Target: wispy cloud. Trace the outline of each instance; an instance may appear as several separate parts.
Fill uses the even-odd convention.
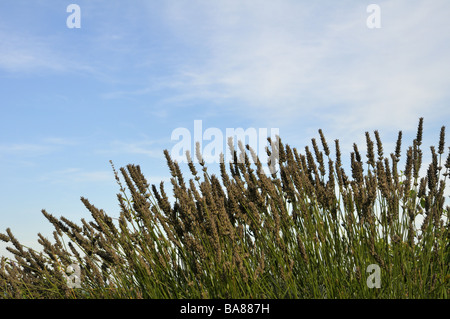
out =
[[[4,144],[0,145],[0,154],[30,154],[28,155],[34,154],[34,155],[48,152],[51,148],[49,145],[36,144],[26,143],[11,143],[9,144]]]
[[[44,182],[48,184],[59,185],[94,184],[103,184],[109,187],[114,186],[115,182],[114,174],[112,170],[88,170],[77,167],[70,167],[60,170],[50,171],[38,177],[37,179],[40,183]],[[143,173],[150,184],[158,185],[162,182],[166,183],[170,183],[171,176],[167,175],[153,175],[149,173]],[[122,178],[121,174],[119,178]]]
[[[163,150],[161,146],[160,147],[161,142],[167,142],[165,141],[144,139],[139,141],[127,141],[115,140],[111,142],[107,148],[102,148],[95,151],[98,154],[133,154],[144,155],[148,157],[153,158],[163,159]]]
[[[47,138],[43,138],[43,143],[45,143],[55,145],[66,145],[70,146],[71,145],[75,145],[79,143],[78,141],[72,138],[54,137],[45,137]]]
[[[64,63],[64,59],[52,49],[48,40],[37,36],[25,35],[18,33],[11,33],[0,29],[0,46],[3,48],[0,51],[0,69],[11,72],[22,72],[26,71],[30,72],[45,69],[52,71],[65,71],[70,67],[70,63]]]
[[[50,172],[46,172],[45,175],[40,177],[40,181],[44,181],[57,184],[64,183],[85,183],[108,182],[112,182],[114,178],[112,171],[104,171],[100,170],[91,171],[87,171],[81,168],[74,167]]]
[[[0,158],[5,157],[17,156],[22,159],[43,156],[59,150],[63,147],[68,146],[75,145],[79,142],[73,139],[60,137],[46,137],[48,138],[43,138],[35,142],[22,142],[0,143]]]
[[[16,75],[27,74],[34,74],[38,73],[42,75],[44,71],[48,73],[59,74],[69,73],[90,74],[100,78],[105,76],[99,67],[95,65],[95,61],[90,61],[84,56],[80,52],[69,49],[75,44],[69,41],[61,35],[53,35],[43,36],[26,32],[6,30],[0,27],[0,66],[0,70]]]
[[[216,1],[212,3],[171,1],[167,11],[175,33],[188,37],[197,47],[198,59],[186,60],[175,81],[179,90],[179,99],[173,98],[178,104],[182,99],[215,100],[238,100],[243,105],[236,105],[237,114],[251,118],[266,118],[286,126],[303,117],[313,117],[319,114],[328,124],[356,130],[363,128],[400,126],[412,128],[420,115],[435,118],[450,115],[450,109],[444,108],[442,102],[450,97],[447,88],[450,84],[448,57],[450,53],[450,26],[447,22],[450,5],[447,1],[435,1],[431,4],[420,1],[381,1],[382,15],[382,29],[368,29],[366,25],[367,13],[365,4],[356,5],[345,2],[341,5],[335,4],[328,11],[322,6],[291,1],[266,2],[263,7],[254,1]]]

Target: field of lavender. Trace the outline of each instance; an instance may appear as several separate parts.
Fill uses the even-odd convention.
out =
[[[351,165],[349,175],[342,166],[339,140],[334,140],[334,155],[322,131],[303,154],[280,140],[268,140],[267,155],[277,155],[277,169],[268,174],[264,172],[263,165],[252,149],[240,143],[238,151],[229,143],[234,160],[220,165],[220,177],[209,173],[200,153],[195,154],[200,164],[195,165],[188,153],[190,179],[185,178],[178,163],[165,154],[172,177],[171,185],[175,201],[169,201],[164,184],[150,186],[138,165],[129,165],[117,171],[111,162],[120,190],[117,199],[121,208],[120,218],[114,219],[82,197],[92,217],[90,221],[83,219],[78,223],[41,211],[54,228],[53,240],[38,234],[42,252],[22,246],[9,228],[0,235],[0,239],[10,245],[7,249],[14,255],[14,259],[0,258],[0,298],[448,298],[450,293],[450,226],[444,192],[450,171],[450,154],[445,154],[445,126],[441,130],[438,145],[430,147],[432,160],[428,165],[426,176],[421,176],[423,117],[418,125],[416,138],[406,150],[403,170],[399,166],[402,156],[402,131],[398,136],[395,152],[386,156],[378,132],[366,133],[367,153],[364,159],[355,143],[350,155]]]

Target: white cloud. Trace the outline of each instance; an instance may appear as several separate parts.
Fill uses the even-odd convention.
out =
[[[113,171],[87,171],[81,168],[75,167],[59,170],[45,173],[45,176],[41,176],[39,180],[57,184],[62,183],[66,184],[77,183],[88,183],[107,182],[111,182],[114,180]]]
[[[138,141],[124,141],[116,140],[111,142],[108,148],[100,149],[95,152],[101,154],[135,154],[144,155],[153,158],[164,159],[163,150],[160,146],[156,146],[162,141],[145,139]]]
[[[43,141],[45,143],[56,145],[66,145],[70,146],[71,145],[75,145],[79,143],[76,140],[68,138],[56,137],[46,137],[48,138],[44,138]]]
[[[97,67],[83,55],[79,55],[76,50],[72,50],[69,42],[69,48],[64,38],[59,36],[40,36],[23,32],[16,32],[0,28],[0,65],[0,70],[16,75],[21,74],[33,74],[44,71],[54,73],[78,73],[94,75],[98,77],[105,77],[102,71]]]
[[[11,72],[37,70],[42,69],[47,69],[55,71],[59,71],[66,69],[66,65],[62,63],[61,58],[57,57],[54,52],[50,49],[49,45],[46,40],[41,38],[21,35],[0,30],[0,44],[2,48],[0,52],[0,68]]]
[[[73,145],[77,143],[76,141],[71,139],[59,137],[49,137],[38,140],[38,142],[30,143],[6,143],[0,144],[0,157],[11,156],[20,156],[23,160],[23,158],[40,156],[48,154],[53,152],[57,150],[61,147]]]
[[[30,154],[28,155],[34,154],[45,153],[49,151],[50,147],[47,145],[36,144],[28,143],[9,143],[11,144],[6,144],[0,145],[0,154]]]
[[[296,1],[259,2],[251,1],[218,1],[206,3],[202,1],[185,2],[172,1],[168,9],[168,17],[176,34],[197,47],[198,59],[187,59],[176,80],[180,95],[175,101],[197,99],[207,99],[219,101],[235,99],[247,106],[238,105],[236,111],[242,116],[277,121],[280,125],[292,124],[300,118],[320,115],[321,119],[341,130],[351,128],[355,130],[374,127],[401,127],[411,129],[415,128],[419,115],[429,118],[450,117],[449,109],[442,106],[443,100],[450,98],[448,93],[450,64],[450,26],[447,22],[450,5],[444,1],[435,1],[431,4],[424,1],[381,1],[382,29],[370,29],[366,27],[367,12],[364,4],[355,5],[355,3],[311,5]]]

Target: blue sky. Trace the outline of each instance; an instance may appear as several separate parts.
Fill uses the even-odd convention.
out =
[[[119,211],[115,194],[119,191],[108,160],[113,161],[117,168],[130,163],[139,164],[151,184],[168,179],[169,174],[162,152],[177,143],[171,140],[171,132],[180,126],[193,131],[194,120],[202,120],[204,128],[276,128],[285,142],[303,150],[321,127],[331,144],[338,138],[346,155],[355,141],[364,150],[364,132],[379,129],[387,153],[393,151],[398,130],[402,130],[405,138],[403,146],[410,145],[420,116],[425,118],[424,149],[437,142],[440,127],[450,122],[450,24],[448,20],[450,2],[446,0],[339,1],[257,0],[74,1],[46,0],[39,1],[1,0],[0,5],[0,233],[10,226],[20,241],[33,247],[37,233],[51,234],[52,228],[40,213],[41,209],[76,221],[91,217],[79,199],[86,196],[94,205],[115,216]],[[366,24],[367,5],[377,3],[381,9],[381,28],[369,29]],[[66,7],[72,3],[79,5],[81,12],[81,28],[68,28]],[[0,243],[0,253],[4,252],[4,244]]]

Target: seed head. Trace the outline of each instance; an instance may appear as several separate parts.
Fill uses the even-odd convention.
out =
[[[416,139],[417,141],[417,145],[420,146],[422,142],[423,126],[423,118],[422,116],[419,120],[419,122],[418,126]]]
[[[442,155],[444,153],[445,137],[445,126],[442,126],[440,133],[440,137],[439,144],[438,153]]]
[[[326,156],[329,156],[330,154],[330,152],[325,138],[323,133],[321,129],[319,129],[319,133],[321,140],[324,151]]]
[[[369,132],[365,132],[367,149],[367,155],[366,155],[368,159],[367,164],[371,165],[373,167],[375,166],[374,151],[374,144],[372,140],[370,138]]]
[[[398,136],[397,142],[396,145],[395,155],[397,159],[397,161],[398,161],[401,155],[401,145],[402,135],[402,131],[399,131]]]
[[[374,133],[376,138],[377,144],[377,150],[379,158],[379,160],[382,160],[383,158],[383,150],[382,143],[380,138],[379,133],[376,129]]]

